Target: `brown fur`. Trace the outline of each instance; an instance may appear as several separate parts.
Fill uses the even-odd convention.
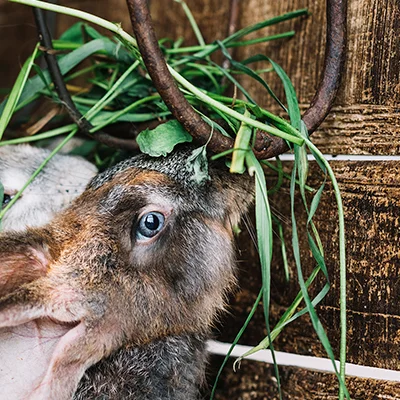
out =
[[[6,318],[46,318],[74,325],[77,335],[52,362],[42,385],[34,390],[34,396],[60,400],[71,396],[86,369],[120,349],[144,346],[167,337],[180,337],[186,335],[206,335],[217,313],[223,309],[225,292],[234,284],[234,254],[231,223],[237,221],[252,199],[248,180],[223,173],[216,169],[211,182],[197,184],[188,179],[188,174],[169,173],[169,163],[174,166],[179,156],[174,155],[155,170],[142,167],[148,163],[147,159],[126,163],[95,179],[89,187],[70,207],[42,229],[31,229],[24,234],[1,237],[0,256],[1,260],[0,281],[6,282],[0,289],[0,327],[1,317]],[[137,221],[145,210],[162,212],[165,216],[165,226],[157,236],[147,241],[139,240],[135,236]]]

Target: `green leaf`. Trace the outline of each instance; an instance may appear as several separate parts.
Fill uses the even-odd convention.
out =
[[[234,42],[251,33],[261,29],[265,27],[280,23],[281,22],[295,18],[305,15],[308,15],[308,9],[300,9],[295,11],[280,15],[244,28],[239,30],[222,41],[225,46],[227,47],[229,43]],[[203,58],[209,55],[218,49],[218,44],[214,44],[206,46],[201,50],[193,55],[197,57]],[[185,63],[186,58],[183,58],[174,65],[176,65]]]
[[[210,400],[213,400],[219,379],[223,369],[225,366],[234,348],[240,339],[246,329],[252,318],[262,298],[263,291],[261,289],[254,303],[250,312],[247,317],[245,322],[236,336],[228,352],[225,357],[223,362],[217,374],[212,390],[210,397]]]
[[[333,351],[326,333],[317,314],[314,306],[309,296],[307,288],[303,276],[301,264],[300,249],[298,236],[296,219],[294,210],[295,198],[295,187],[296,167],[296,163],[295,163],[292,174],[292,179],[290,189],[292,224],[292,239],[293,253],[297,270],[298,280],[303,298],[315,331],[328,356],[331,360],[335,373],[338,378],[340,386],[348,398],[348,393],[344,382],[344,378],[340,375],[336,365]],[[313,246],[312,248],[313,256],[318,258],[317,262],[320,261],[320,257],[317,247]],[[308,243],[313,244],[313,241]]]
[[[95,29],[91,26],[82,22],[78,22],[73,25],[60,36],[59,40],[80,44],[84,44],[84,40],[83,33],[85,32],[89,38],[94,39],[102,39],[107,37],[101,34]]]
[[[279,372],[275,357],[274,348],[272,344],[271,332],[269,318],[270,299],[271,277],[271,265],[273,244],[272,217],[267,191],[266,181],[263,169],[260,163],[255,157],[254,152],[246,152],[246,162],[248,169],[250,175],[255,175],[255,203],[256,221],[257,243],[261,267],[264,317],[267,330],[268,339],[269,339],[273,364],[279,392],[279,398],[282,399]]]
[[[110,39],[105,38],[103,39],[97,39],[85,44],[84,45],[68,54],[59,60],[59,64],[61,72],[64,75],[85,59],[95,53],[100,52],[112,57],[119,61],[130,64],[134,61],[127,51],[121,48],[117,51],[118,45],[111,41]],[[19,100],[18,104],[29,102],[31,98],[35,97],[39,91],[41,91],[46,85],[41,76],[37,75],[27,81]],[[47,83],[50,81],[49,74],[47,70],[42,71]],[[0,113],[2,113],[4,109],[6,100],[0,105]]]
[[[195,19],[194,18],[192,13],[185,1],[181,0],[175,0],[175,2],[180,3],[188,19],[198,41],[200,45],[205,46],[205,42],[201,32]]]
[[[281,222],[280,221],[276,216],[272,215],[272,219],[275,224],[276,224],[278,228],[277,235],[281,244],[281,252],[286,281],[288,282],[290,278],[289,263],[288,265],[286,246],[284,235],[283,227]],[[270,194],[270,190],[268,190],[268,194]]]
[[[288,112],[290,117],[291,123],[293,127],[300,131],[301,129],[301,116],[297,98],[294,88],[289,78],[281,66],[269,58],[268,59],[269,61],[278,75],[282,82],[283,83],[287,101],[288,108]]]
[[[192,141],[191,135],[185,131],[181,124],[176,120],[171,120],[154,128],[156,129],[142,131],[137,138],[137,142],[142,152],[154,157],[165,156],[172,151],[177,144]]]
[[[82,35],[84,24],[83,22],[77,22],[64,32],[59,38],[59,40],[76,43],[83,44],[83,39]]]
[[[164,112],[150,113],[130,113],[124,114],[113,120],[113,123],[118,122],[143,122],[155,120],[157,118],[161,119],[170,115],[171,113],[168,111]],[[90,120],[93,125],[95,126],[102,123],[107,120],[115,116],[115,112],[101,111],[98,115]]]
[[[105,36],[101,35],[98,31],[91,26],[86,24],[84,24],[84,27],[87,34],[93,39],[98,39],[105,38]]]
[[[223,40],[224,44],[237,40],[251,33],[261,29],[265,27],[280,23],[281,22],[295,18],[305,15],[308,15],[308,9],[300,9],[294,11],[283,14],[255,24],[241,29],[230,36]]]
[[[250,146],[250,142],[252,135],[253,129],[246,124],[247,123],[242,122],[234,143],[234,151],[232,155],[232,162],[230,168],[230,173],[241,173],[245,170],[244,166],[246,154],[249,151],[251,151]],[[246,110],[244,115],[250,118],[250,113]]]
[[[227,50],[221,41],[217,41],[217,43],[220,47],[225,57],[229,60],[233,67],[244,73],[259,82],[282,108],[283,110],[287,111],[286,108],[275,94],[268,84],[267,84],[265,80],[260,77],[256,72],[242,63],[236,61],[232,58]]]

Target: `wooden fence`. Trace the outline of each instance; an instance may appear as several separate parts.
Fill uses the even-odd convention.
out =
[[[348,44],[344,80],[334,107],[328,118],[314,134],[314,142],[325,154],[346,156],[332,164],[341,188],[345,209],[348,267],[348,363],[385,369],[383,377],[391,377],[392,381],[368,378],[348,377],[347,383],[352,399],[400,399],[400,378],[391,372],[400,370],[400,182],[400,2],[396,0],[348,0]],[[307,108],[314,94],[321,74],[325,44],[325,0],[284,0],[278,1],[249,0],[240,2],[239,28],[269,17],[307,6],[312,15],[268,30],[271,34],[291,29],[297,30],[294,38],[251,47],[235,52],[235,58],[242,59],[256,53],[267,54],[282,66],[294,83],[302,111]],[[0,5],[0,86],[8,85],[36,40],[30,9],[3,1]],[[328,185],[316,221],[324,243],[333,288],[318,310],[338,359],[339,320],[338,299],[339,290],[337,227],[334,197]],[[244,321],[258,293],[261,282],[256,250],[245,232],[240,238],[239,289],[231,302],[229,315],[224,317],[216,332],[216,340],[231,342]],[[233,372],[231,361],[223,372],[215,398],[219,400],[278,399],[277,383],[271,366],[264,362],[245,360],[237,372]],[[315,366],[312,360],[307,368],[283,366],[279,368],[284,399],[337,399],[337,381],[332,373],[312,371]],[[207,41],[223,38],[227,33],[230,0],[186,0]],[[326,357],[308,318],[304,317],[287,327],[275,343],[276,350],[293,354]],[[180,5],[172,0],[154,1],[150,4],[159,37],[185,37],[188,43],[195,43],[195,38]],[[298,292],[291,253],[289,257],[293,279],[289,283],[285,282],[280,256],[277,251],[274,257],[271,316],[276,321]],[[61,4],[81,8],[129,26],[124,0],[103,1],[65,0]],[[244,345],[256,345],[265,335],[263,315],[260,307],[240,343]],[[282,216],[286,238],[290,241],[290,226],[284,222],[290,217],[288,186],[272,199],[274,210]],[[253,82],[243,79],[243,84],[261,105],[275,109],[265,91]],[[313,266],[305,240],[301,240],[305,271],[311,272]],[[210,382],[223,358],[214,355],[210,367]],[[57,20],[58,32],[73,22],[72,18],[62,17]],[[311,168],[311,181],[317,184],[322,179],[315,168]],[[279,95],[283,96],[278,79],[271,77],[271,84]],[[276,178],[273,173],[266,172],[271,182]],[[290,159],[284,164],[290,166]]]

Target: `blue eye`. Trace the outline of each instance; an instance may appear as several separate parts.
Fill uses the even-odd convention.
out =
[[[3,208],[11,201],[14,196],[11,196],[7,194],[4,194],[2,205],[2,209]]]
[[[137,239],[148,239],[153,237],[163,228],[165,219],[164,215],[158,212],[149,212],[141,217],[138,224],[136,231],[136,235]]]

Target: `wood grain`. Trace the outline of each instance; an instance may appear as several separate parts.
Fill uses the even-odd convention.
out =
[[[396,162],[336,163],[334,169],[341,187],[346,212],[348,272],[348,362],[400,370],[400,310],[398,305],[400,293],[400,167]],[[400,154],[400,2],[396,0],[348,0],[348,54],[342,87],[332,112],[314,136],[314,141],[323,152],[337,154]],[[297,30],[294,38],[254,46],[233,52],[239,60],[258,53],[266,54],[282,65],[292,80],[299,96],[301,110],[305,111],[315,92],[322,70],[325,45],[325,0],[291,0],[268,2],[261,0],[249,0],[240,4],[240,28],[294,9],[309,7],[310,16],[265,29],[262,34],[271,34],[292,29]],[[0,86],[10,86],[24,60],[37,41],[30,8],[0,0]],[[337,232],[335,204],[329,187],[321,202],[321,212],[316,219],[326,250],[332,285],[332,289],[318,309],[337,357],[338,349],[338,293]],[[260,288],[260,277],[256,251],[249,238],[242,235],[239,240],[241,251],[239,270],[240,289],[233,298],[230,308],[231,316],[225,316],[218,330],[220,340],[232,340],[243,322]],[[217,399],[277,399],[276,382],[269,366],[244,360],[241,370],[234,375],[229,367],[222,379]],[[284,399],[337,399],[337,384],[334,376],[289,368],[280,368]],[[187,0],[207,42],[223,38],[228,28],[229,0]],[[158,37],[185,37],[185,44],[195,44],[196,40],[180,5],[172,0],[150,2]],[[326,356],[306,316],[289,326],[276,341],[276,349],[304,354]],[[298,292],[292,255],[288,254],[292,277],[289,283],[285,282],[280,255],[276,252],[274,258],[271,313],[272,323],[276,322]],[[60,4],[77,7],[118,22],[131,33],[129,18],[124,0],[61,0]],[[347,381],[353,399],[400,399],[399,384],[351,378]],[[263,314],[260,307],[241,342],[250,345],[257,344],[265,335]],[[282,193],[272,198],[274,210],[283,221],[286,240],[290,244],[290,229],[288,225],[288,191],[286,186]],[[243,84],[260,104],[275,112],[279,112],[263,88],[243,78]],[[314,265],[306,245],[302,239],[301,252],[305,273],[310,273]],[[278,78],[272,74],[264,76],[281,98],[284,94]],[[59,15],[57,24],[59,33],[77,20]],[[304,214],[299,212],[299,230],[304,233]],[[314,169],[311,181],[318,183],[321,177]],[[314,295],[323,282],[318,281],[312,291]]]
[[[277,384],[273,369],[270,365],[258,362],[244,360],[241,364],[241,368],[237,372],[233,371],[231,361],[225,368],[219,383],[215,398],[217,400],[279,400]],[[338,398],[338,387],[336,378],[333,374],[321,373],[288,367],[280,367],[280,373],[282,396],[283,400],[334,400]],[[379,399],[396,400],[400,398],[400,383],[368,379],[352,378],[345,380],[352,400],[375,400]],[[216,371],[222,362],[222,357],[212,357],[212,367]]]
[[[400,229],[400,165],[395,162],[333,162],[333,167],[341,189],[345,213],[347,249],[348,361],[359,364],[400,370],[400,311],[397,300],[400,295]],[[332,286],[331,291],[318,308],[318,312],[323,322],[336,354],[338,357],[339,323],[339,283],[336,206],[332,191],[328,185],[326,194],[322,198],[315,220],[325,247],[326,260]],[[243,237],[239,240],[242,249],[239,277],[241,287],[232,304],[230,319],[226,320],[220,339],[224,341],[232,340],[243,323],[260,289],[261,281],[256,252],[249,237]],[[276,349],[304,354],[327,356],[316,337],[308,317],[303,318],[287,327],[276,342]],[[289,283],[285,282],[280,255],[277,250],[273,261],[272,300],[271,317],[275,323],[299,291],[292,253],[287,253],[292,277]],[[272,196],[273,211],[283,220],[286,242],[290,244],[291,232],[288,221],[290,202],[287,187],[277,196]],[[261,307],[241,340],[242,344],[255,345],[266,335]],[[310,255],[306,241],[304,221],[306,220],[304,212],[297,212],[303,270],[306,276],[310,274],[315,264]],[[318,183],[320,173],[313,167],[311,182]],[[324,281],[320,280],[311,291],[314,296],[322,287]],[[300,210],[301,202],[296,200],[296,210]],[[279,243],[275,242],[275,247],[279,249]]]
[[[0,88],[11,87],[27,57],[31,54],[37,42],[36,35],[36,30],[33,23],[32,11],[27,7],[10,3],[4,0],[0,0]]]

